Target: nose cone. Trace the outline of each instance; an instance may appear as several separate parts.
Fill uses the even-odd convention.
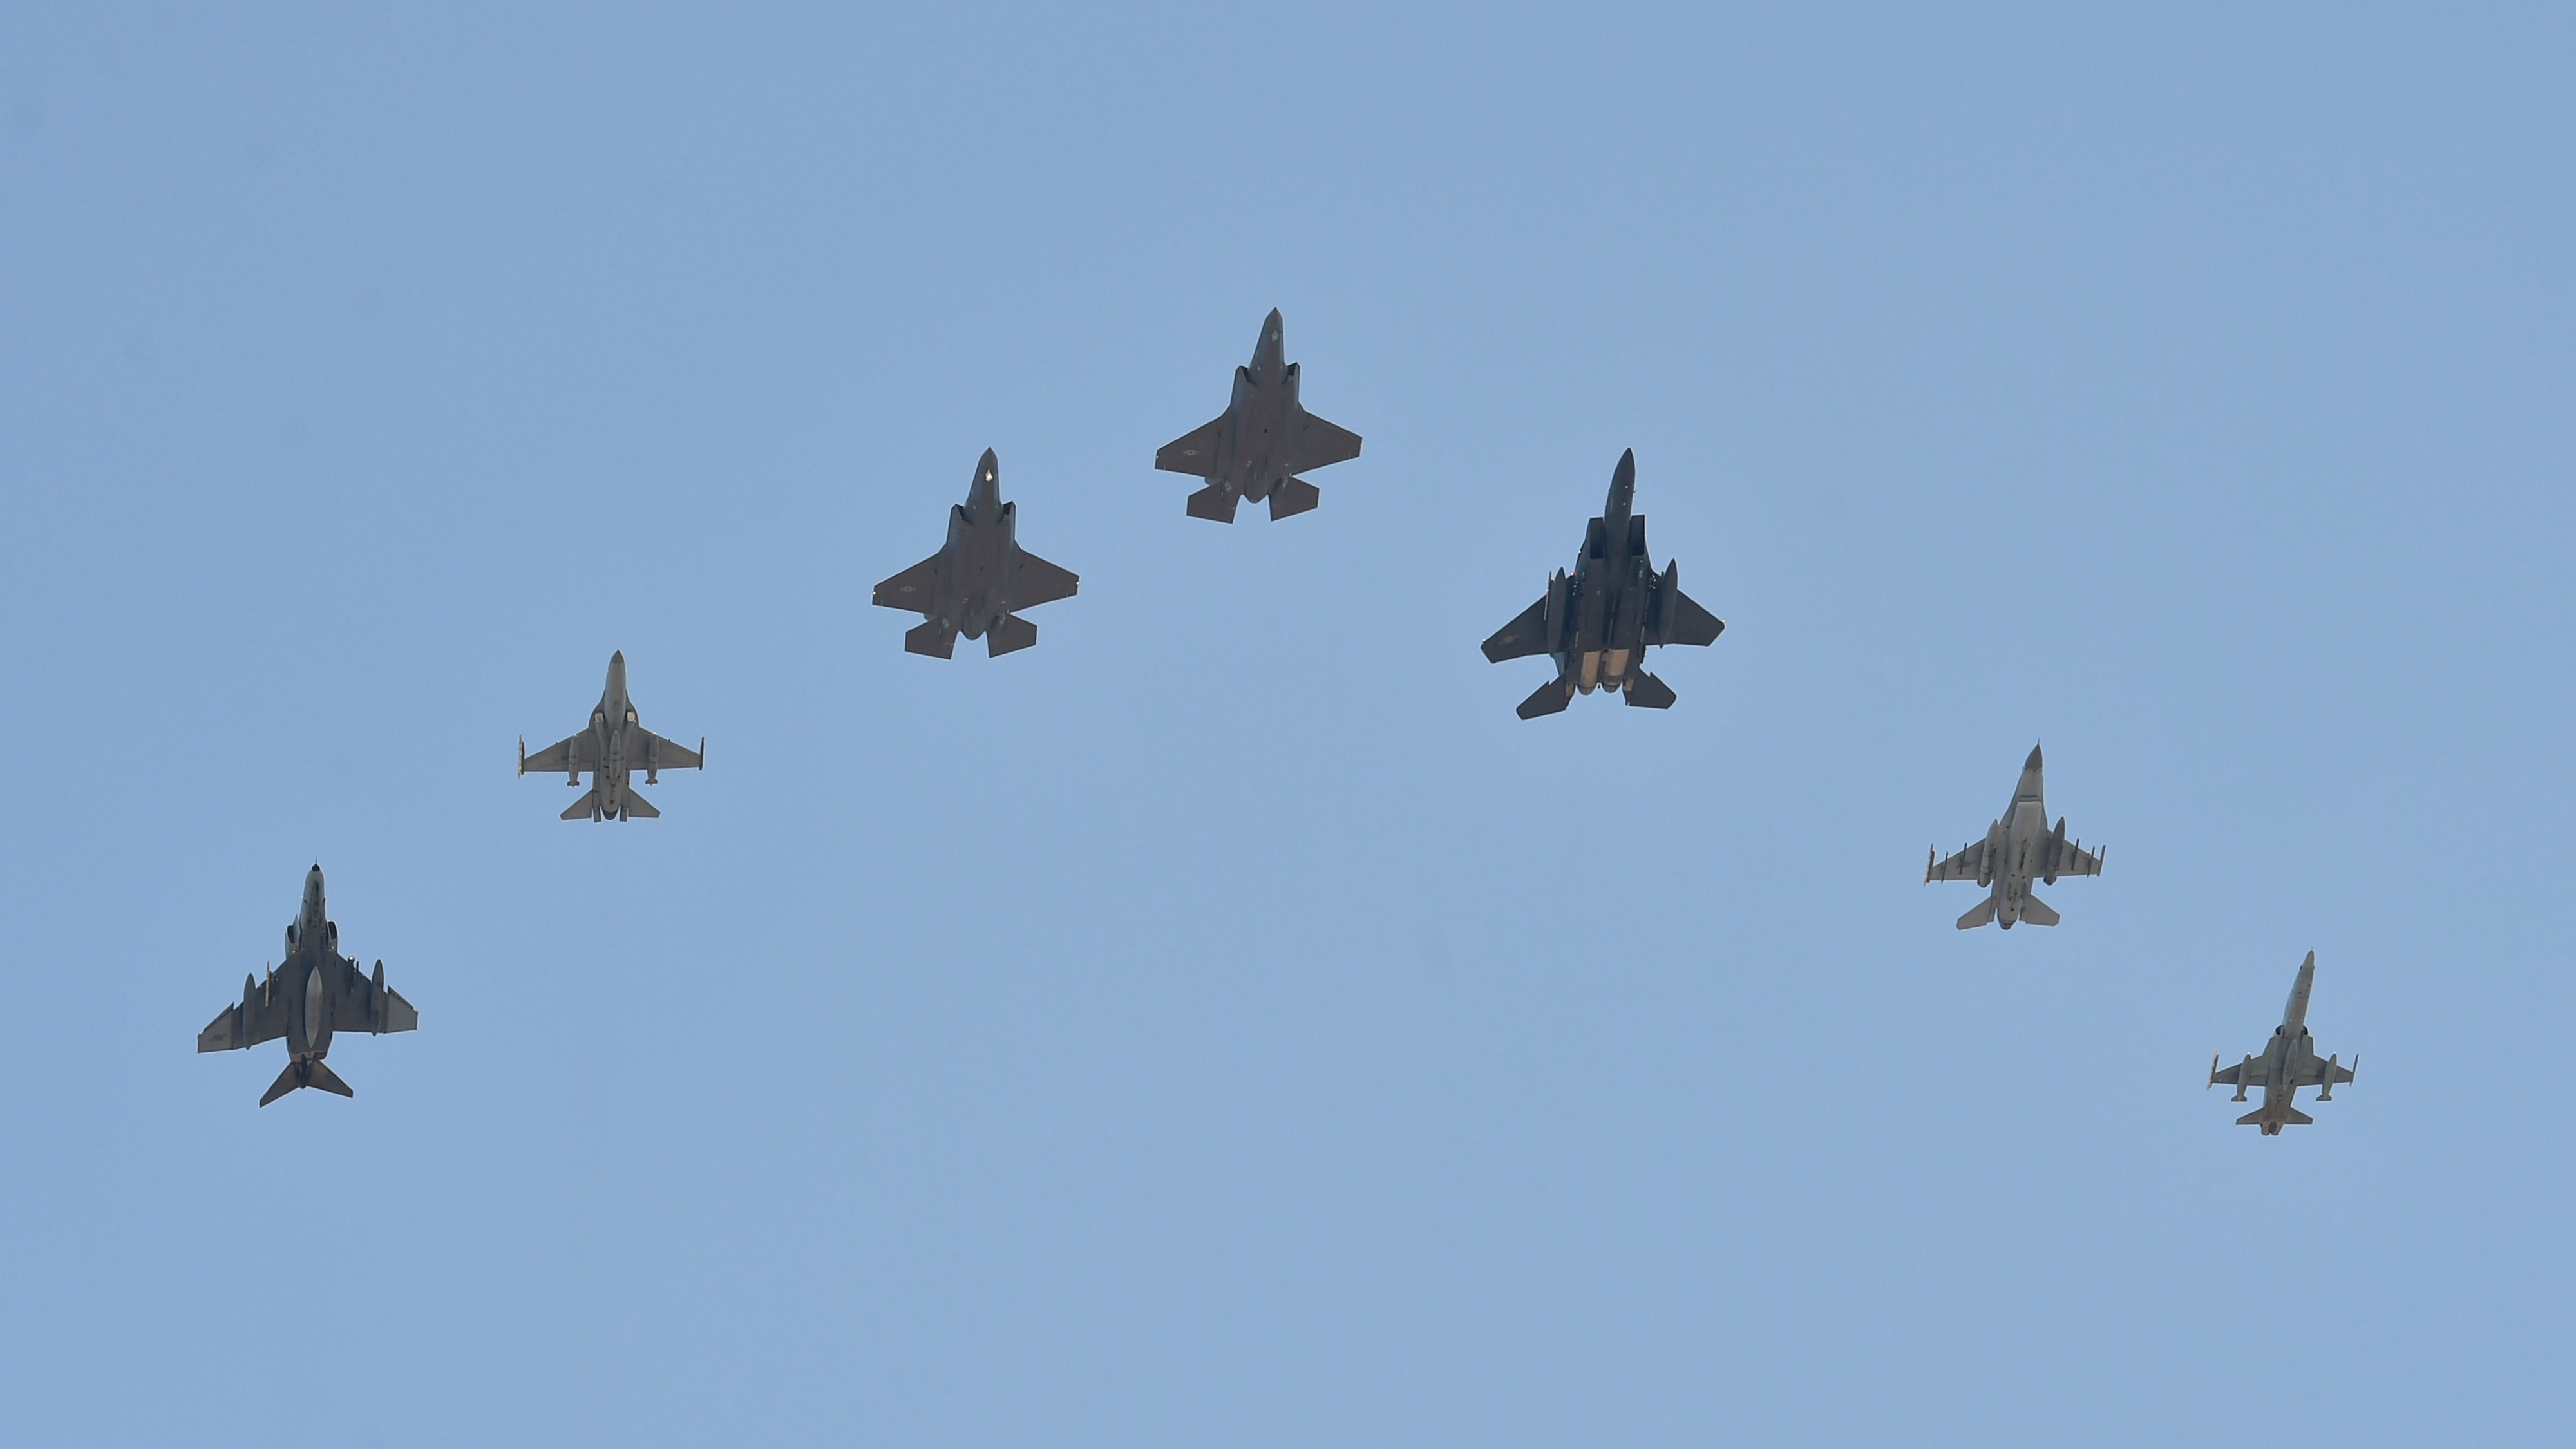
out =
[[[2043,768],[2042,749],[2036,744],[2027,758],[2024,767],[2025,771],[2037,771]]]
[[[612,655],[608,670],[607,689],[612,696],[622,695],[626,687],[627,668],[621,651],[615,651]]]
[[[998,458],[995,450],[987,448],[979,459],[971,486],[967,505],[969,513],[979,519],[988,517],[998,501]]]
[[[1265,376],[1275,372],[1284,359],[1284,320],[1281,310],[1273,308],[1266,318],[1254,353],[1254,371]]]
[[[1635,465],[1633,449],[1624,451],[1615,469],[1605,507],[1605,517],[1627,515],[1632,509],[1635,480]]]

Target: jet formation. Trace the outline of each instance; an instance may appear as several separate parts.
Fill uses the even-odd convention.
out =
[[[1633,708],[1669,709],[1677,693],[1643,665],[1651,647],[1714,644],[1726,624],[1680,590],[1677,563],[1655,568],[1635,503],[1636,455],[1627,449],[1616,463],[1602,514],[1590,519],[1571,568],[1554,571],[1542,596],[1481,645],[1490,663],[1546,655],[1555,672],[1516,708],[1522,720],[1563,712],[1577,695],[1612,692]],[[1154,468],[1202,480],[1184,504],[1187,517],[1231,523],[1242,501],[1267,502],[1274,522],[1317,508],[1320,490],[1299,475],[1360,456],[1362,437],[1305,410],[1300,398],[1301,367],[1285,359],[1283,314],[1270,311],[1222,415],[1156,451]],[[874,587],[872,604],[922,616],[903,636],[904,651],[949,660],[961,633],[996,657],[1034,646],[1038,630],[1021,612],[1078,593],[1080,577],[1018,546],[1016,504],[1001,499],[997,453],[988,448],[977,463],[964,503],[949,508],[946,540],[937,552]],[[285,1038],[290,1059],[259,1102],[262,1107],[306,1086],[345,1097],[354,1093],[324,1062],[336,1034],[414,1031],[419,1013],[386,983],[381,959],[370,976],[338,952],[339,931],[326,912],[319,864],[308,873],[300,913],[287,928],[285,961],[245,980],[243,994],[198,1035],[199,1052],[230,1050]],[[2061,917],[2031,888],[2102,871],[2102,854],[2068,838],[2064,816],[2048,824],[2041,749],[2033,746],[2003,815],[1957,852],[1927,858],[1925,881],[1974,881],[1989,892],[1956,926],[2058,925]],[[588,772],[592,785],[560,818],[623,821],[662,814],[633,787],[635,769],[653,786],[661,769],[703,769],[705,738],[694,751],[644,728],[630,694],[623,651],[611,653],[605,688],[584,729],[532,755],[519,740],[519,773],[561,771],[576,789]],[[2207,1082],[2233,1084],[2238,1102],[2259,1085],[2263,1105],[2238,1120],[2269,1135],[2313,1121],[2294,1106],[2298,1088],[2316,1086],[2320,1102],[2355,1075],[2334,1056],[2317,1059],[2305,1022],[2316,959],[2312,951],[2298,973],[2283,1020],[2264,1050],[2222,1070],[2214,1056]]]
[[[223,1009],[198,1036],[199,1053],[241,1049],[284,1037],[288,1042],[289,1063],[259,1100],[261,1108],[305,1086],[350,1098],[354,1091],[324,1063],[336,1034],[359,1031],[375,1034],[416,1030],[419,1015],[410,1003],[386,985],[383,962],[377,960],[372,976],[360,972],[356,962],[339,954],[339,930],[326,911],[323,871],[317,862],[307,875],[299,915],[285,928],[285,959],[262,976],[246,975],[242,1000]]]

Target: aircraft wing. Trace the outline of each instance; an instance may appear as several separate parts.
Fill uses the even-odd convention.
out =
[[[1662,642],[1667,644],[1706,645],[1713,643],[1724,630],[1724,623],[1675,587],[1668,587],[1661,601],[1663,619]]]
[[[1285,469],[1293,475],[1357,457],[1363,448],[1360,436],[1301,409],[1295,437],[1287,451]]]
[[[872,598],[874,605],[927,613],[932,610],[945,554],[945,550],[876,585]]]
[[[1966,844],[1959,852],[1927,864],[1926,882],[1976,880],[1980,874],[1986,847],[1982,840]]]
[[[334,995],[331,1019],[335,1031],[396,1032],[414,1030],[418,1025],[418,1011],[390,987],[379,989],[373,978],[357,969],[354,962],[341,960],[328,970],[336,977],[332,988]]]
[[[2315,1086],[2328,1088],[2354,1080],[2354,1069],[2311,1055],[2308,1060],[2302,1063],[2294,1075],[2294,1086]]]
[[[1014,545],[1012,561],[1009,607],[1016,610],[1072,596],[1078,591],[1078,576]]]
[[[685,768],[702,768],[702,756],[697,752],[659,735],[639,728],[643,750],[642,759],[649,770],[665,770]]]
[[[2213,1066],[2209,1085],[2253,1086],[2262,1084],[2259,1077],[2253,1081],[2242,1080],[2242,1072],[2248,1063],[2241,1059],[2239,1063],[2220,1068]],[[2260,1059],[2255,1063],[2259,1065]]]
[[[1202,477],[1213,476],[1218,453],[1231,413],[1218,418],[1165,446],[1157,452],[1154,465],[1157,469]]]
[[[2097,876],[2102,873],[2102,862],[2098,853],[2085,850],[2079,843],[2069,841],[2054,873],[2060,876]]]
[[[594,770],[599,762],[596,736],[586,730],[533,754],[524,754],[520,767],[521,774]]]
[[[1543,596],[1483,643],[1482,648],[1490,663],[1548,652],[1549,642],[1546,618],[1548,599]]]
[[[252,991],[247,1002],[236,1002],[224,1009],[199,1035],[197,1049],[200,1053],[245,1048],[284,1036],[288,1028],[288,1009],[282,996],[272,999],[270,993]]]

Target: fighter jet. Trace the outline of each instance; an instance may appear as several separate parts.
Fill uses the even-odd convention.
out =
[[[2312,1125],[2313,1119],[2295,1108],[2295,1091],[2301,1087],[2319,1087],[2317,1102],[2329,1101],[2333,1086],[2354,1081],[2359,1059],[2349,1069],[2339,1064],[2339,1053],[2321,1061],[2314,1055],[2312,1039],[2305,1024],[2315,966],[2315,953],[2311,950],[2297,973],[2282,1021],[2261,1054],[2246,1054],[2240,1064],[2220,1070],[2214,1053],[2208,1085],[2232,1084],[2236,1089],[2231,1101],[2245,1101],[2249,1087],[2261,1086],[2265,1093],[2261,1107],[2237,1119],[2237,1125],[2259,1125],[2262,1135],[2278,1135],[2285,1125]]]
[[[988,448],[980,458],[966,503],[951,507],[946,545],[939,552],[876,586],[872,600],[875,605],[922,613],[928,620],[904,635],[905,651],[950,659],[959,632],[971,640],[988,635],[988,658],[1034,645],[1038,628],[1013,612],[1071,596],[1078,591],[1078,576],[1019,548],[1015,541],[1016,505],[999,500],[997,455]]]
[[[1574,695],[1600,689],[1623,694],[1629,706],[1663,709],[1674,704],[1676,693],[1641,666],[1646,647],[1663,644],[1710,645],[1725,625],[1679,590],[1675,562],[1658,575],[1648,554],[1645,517],[1631,514],[1636,471],[1632,449],[1617,462],[1603,515],[1591,520],[1571,573],[1556,571],[1543,597],[1482,644],[1484,654],[1492,663],[1540,653],[1552,656],[1559,674],[1516,707],[1521,719],[1563,711]]]
[[[293,1090],[309,1086],[350,1098],[353,1090],[324,1064],[335,1033],[362,1031],[373,1033],[411,1031],[419,1025],[417,1009],[386,985],[382,960],[377,961],[372,977],[362,974],[355,962],[338,954],[339,931],[325,912],[323,872],[317,863],[306,877],[300,914],[285,930],[285,960],[264,976],[246,976],[241,1002],[228,1006],[198,1035],[199,1053],[245,1048],[281,1037],[288,1039],[290,1062],[259,1101],[262,1108]]]
[[[603,695],[584,730],[531,756],[520,739],[518,773],[564,771],[568,786],[579,786],[583,770],[593,772],[593,788],[560,814],[562,819],[619,820],[659,817],[660,812],[629,785],[632,769],[642,767],[648,784],[658,784],[659,769],[703,768],[704,738],[695,752],[642,728],[628,693],[625,661],[621,651],[612,654]]]
[[[2057,926],[2061,917],[2029,891],[2034,877],[2052,885],[2062,876],[2101,874],[2102,857],[2067,839],[2065,818],[2060,817],[2053,831],[2048,827],[2043,796],[2042,753],[2036,744],[2026,761],[2005,816],[1991,823],[1986,836],[1943,860],[1934,846],[1927,864],[1925,882],[1970,880],[1992,889],[1988,900],[1959,918],[1956,926],[1963,931],[1997,921],[2008,931],[2017,920],[2044,926]]]
[[[1231,401],[1224,415],[1158,450],[1155,468],[1206,479],[1208,485],[1188,497],[1185,506],[1188,516],[1231,523],[1240,499],[1268,500],[1274,522],[1317,507],[1319,489],[1293,475],[1359,456],[1362,438],[1304,410],[1299,401],[1300,367],[1284,361],[1284,321],[1276,308],[1267,316],[1250,364],[1236,370]]]

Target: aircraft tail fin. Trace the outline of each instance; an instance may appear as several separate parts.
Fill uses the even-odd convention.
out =
[[[993,624],[987,634],[988,657],[993,657],[1033,646],[1037,639],[1038,629],[1032,622],[1007,613]]]
[[[904,634],[904,649],[908,652],[946,659],[953,656],[956,631],[936,619],[930,619]]]
[[[294,1090],[308,1086],[345,1097],[354,1097],[353,1090],[319,1059],[298,1059],[291,1060],[259,1101],[262,1108]]]
[[[1629,676],[1623,693],[1628,706],[1658,709],[1670,708],[1676,701],[1677,695],[1670,687],[1653,674],[1640,671]]]
[[[2058,913],[2034,895],[2024,894],[2017,918],[2024,923],[2041,926],[2057,926],[2061,919]]]
[[[1517,716],[1525,720],[1563,711],[1570,701],[1572,693],[1561,677],[1548,681],[1524,700],[1516,709]]]
[[[1270,514],[1274,522],[1316,508],[1320,500],[1319,488],[1300,479],[1291,476],[1274,485],[1269,495]]]
[[[1186,499],[1185,510],[1188,516],[1224,523],[1232,523],[1240,496],[1220,483],[1212,482]]]
[[[600,812],[600,791],[594,787],[561,813],[560,818],[565,820],[596,819]]]
[[[658,818],[661,812],[635,790],[627,789],[623,795],[621,818]]]
[[[1990,897],[1975,908],[1962,915],[1956,923],[1958,930],[1974,929],[1992,923],[1996,917],[1996,903]]]

